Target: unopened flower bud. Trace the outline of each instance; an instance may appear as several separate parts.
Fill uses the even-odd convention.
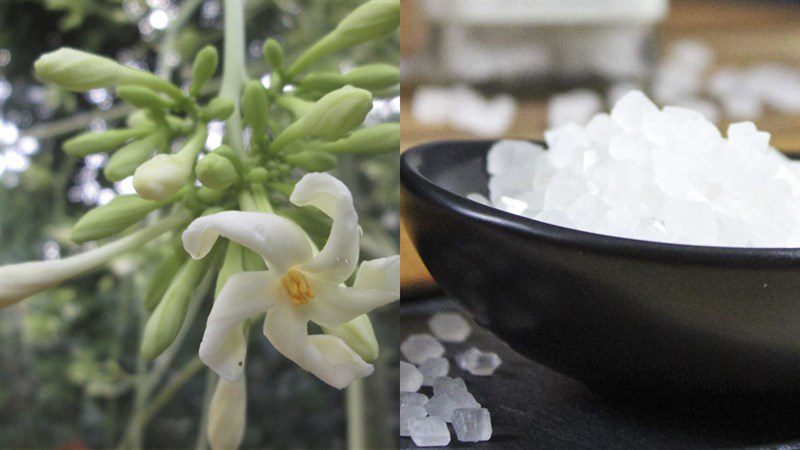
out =
[[[148,86],[166,93],[175,99],[181,97],[181,91],[169,82],[150,73],[122,65],[111,59],[94,54],[70,48],[64,47],[55,51],[44,54],[34,64],[35,70],[43,79],[57,84],[69,90],[81,92],[96,88],[109,87],[125,84]]]
[[[336,167],[337,160],[334,156],[327,153],[312,150],[286,155],[286,162],[310,172],[322,172],[330,170]]]
[[[195,171],[197,178],[203,185],[212,189],[221,190],[226,189],[235,183],[239,181],[239,176],[234,166],[228,158],[214,153],[210,153],[204,157],[196,164]]]
[[[192,168],[199,152],[205,143],[207,132],[206,127],[200,125],[186,142],[178,153],[172,154],[159,154],[139,166],[134,172],[133,185],[137,193],[143,198],[156,201],[164,200],[178,192],[182,187],[188,183]]]
[[[220,97],[216,97],[209,102],[206,106],[201,109],[201,115],[204,119],[222,121],[226,120],[235,110],[235,104],[229,99]]]
[[[327,94],[318,101],[299,119],[288,127],[279,135],[275,139],[272,145],[273,151],[277,151],[293,140],[304,137],[328,140],[335,140],[345,136],[356,127],[361,124],[372,107],[372,96],[367,90],[346,86]]]
[[[269,105],[266,91],[259,81],[251,80],[245,86],[242,101],[242,111],[246,123],[252,130],[253,134],[259,142],[262,140],[264,135],[268,112]]]
[[[173,279],[187,259],[187,254],[181,250],[172,251],[169,256],[163,258],[155,268],[149,280],[143,299],[143,305],[148,312],[153,311],[162,299]]]
[[[164,205],[163,203],[145,200],[136,195],[122,195],[114,198],[107,204],[94,208],[83,216],[73,227],[71,233],[71,239],[78,243],[105,238],[120,232],[143,219],[148,214]]]
[[[229,450],[236,449],[241,445],[246,425],[246,405],[247,399],[245,378],[243,375],[240,381],[232,383],[227,381],[220,377],[209,405],[209,411],[207,435],[209,444],[212,450]]]
[[[217,69],[218,63],[218,53],[215,47],[211,46],[206,46],[198,52],[193,63],[193,75],[192,84],[190,88],[190,95],[197,98],[203,85],[212,78]]]
[[[138,167],[148,160],[151,154],[164,144],[165,136],[161,133],[156,133],[144,138],[133,141],[124,146],[118,150],[110,157],[108,162],[104,169],[104,174],[108,180],[113,182],[120,181],[133,174]]]
[[[146,109],[165,110],[170,108],[171,102],[164,99],[151,89],[139,86],[120,86],[117,90],[119,97],[124,101],[140,109]]]
[[[162,298],[148,319],[143,333],[141,351],[143,356],[147,359],[153,359],[160,355],[166,348],[170,346],[179,332],[184,322],[192,291],[199,281],[206,268],[209,257],[199,260],[187,260],[173,278]]]
[[[324,142],[312,148],[314,150],[334,154],[350,153],[353,154],[378,154],[399,151],[400,139],[400,124],[396,122],[385,123],[359,129],[354,131],[348,136],[342,139],[330,142]]]
[[[326,334],[339,337],[365,361],[370,363],[376,360],[379,354],[379,345],[369,318],[365,313],[350,321],[333,328],[322,327]]]
[[[273,70],[278,70],[279,72],[282,68],[284,59],[284,54],[283,49],[279,43],[275,39],[269,38],[264,44],[263,51],[265,58],[269,63]]]
[[[334,31],[342,46],[351,46],[381,37],[397,29],[400,23],[400,0],[372,0],[356,8],[341,21]]]
[[[344,75],[344,81],[348,84],[372,91],[375,91],[395,86],[400,83],[400,71],[398,67],[387,64],[370,64],[354,68]]]
[[[178,192],[188,181],[191,171],[191,162],[176,154],[159,154],[146,161],[137,168],[134,173],[133,185],[136,191],[142,198],[155,201],[162,200]]]
[[[142,137],[151,132],[154,128],[146,126],[141,126],[134,128],[115,130],[109,130],[101,132],[92,132],[84,133],[69,139],[63,143],[62,148],[67,154],[77,157],[82,157],[94,153],[110,151],[118,148],[131,139]]]
[[[372,0],[358,7],[345,17],[336,28],[300,55],[296,61],[287,71],[287,77],[292,78],[322,57],[335,51],[381,37],[393,31],[400,25],[400,0]]]

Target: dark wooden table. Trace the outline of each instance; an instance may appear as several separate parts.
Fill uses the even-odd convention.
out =
[[[466,444],[458,442],[452,432],[449,448],[512,449],[575,449],[761,448],[800,449],[800,411],[775,411],[756,413],[744,411],[731,411],[724,416],[660,410],[654,407],[634,407],[598,397],[577,381],[559,374],[517,354],[491,333],[473,324],[473,333],[465,344],[445,344],[451,365],[450,376],[462,377],[476,400],[490,411],[493,429],[492,440],[483,443]],[[454,301],[441,297],[401,302],[401,338],[405,339],[408,334],[427,331],[427,320],[434,312],[457,309]],[[453,362],[454,355],[471,345],[498,353],[503,362],[492,377],[477,377],[460,370]],[[411,438],[400,438],[400,448],[415,448]],[[430,396],[429,388],[423,388],[423,392]]]

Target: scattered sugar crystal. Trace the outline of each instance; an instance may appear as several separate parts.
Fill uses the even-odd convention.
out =
[[[434,335],[440,340],[446,342],[463,342],[467,339],[471,332],[471,327],[465,318],[460,313],[440,312],[432,316],[428,322],[429,327]]]
[[[432,385],[434,395],[441,394],[455,395],[458,392],[468,392],[465,382],[462,378],[440,377],[434,380]]]
[[[492,430],[490,415],[488,410],[484,408],[460,408],[454,410],[452,423],[458,440],[462,442],[472,442],[487,441],[491,438]]]
[[[416,121],[428,125],[443,125],[447,124],[480,136],[491,137],[506,134],[516,115],[517,105],[515,100],[510,95],[500,95],[490,99],[485,98],[473,89],[463,85],[458,85],[451,87],[422,87],[416,90],[412,104],[412,115]]]
[[[480,405],[471,394],[465,391],[455,391],[451,393],[442,393],[436,394],[425,404],[425,408],[429,416],[439,417],[447,422],[451,422],[453,411],[459,408],[480,408]]]
[[[423,386],[432,386],[433,381],[438,377],[446,376],[449,371],[449,363],[447,359],[440,357],[436,357],[432,358],[428,358],[419,365],[419,370],[423,376]]]
[[[412,405],[423,406],[429,401],[428,397],[424,394],[417,392],[400,392],[400,405]]]
[[[425,406],[413,404],[401,404],[399,414],[400,436],[409,436],[408,422],[412,419],[426,417],[427,413],[424,407]]]
[[[685,107],[666,106],[661,111],[640,92],[631,92],[620,99],[609,114],[597,114],[583,127],[572,123],[545,132],[546,151],[514,141],[496,143],[487,155],[489,178],[489,199],[494,207],[556,225],[610,235],[653,241],[698,245],[751,247],[800,247],[800,163],[792,161],[769,145],[769,133],[761,132],[750,122],[731,124],[725,137],[708,118],[708,114]],[[718,90],[737,89],[742,83],[733,74],[717,78]]]
[[[483,376],[492,375],[497,368],[501,365],[501,360],[497,354],[492,352],[483,352],[474,347],[472,347],[456,356],[456,363],[461,369],[469,372],[474,375]]]
[[[417,392],[421,387],[423,380],[423,375],[415,366],[404,361],[400,361],[400,392]]]
[[[420,417],[408,419],[408,430],[411,437],[415,444],[420,447],[439,446],[444,446],[450,443],[450,433],[444,420],[437,417]]]
[[[565,125],[569,123],[574,123],[578,125],[584,125],[597,113],[602,109],[602,101],[600,97],[596,92],[585,89],[577,89],[572,91],[555,95],[549,100],[548,107],[548,126],[553,127]]]
[[[401,352],[409,362],[416,364],[420,364],[424,361],[429,358],[441,357],[444,353],[445,349],[439,341],[431,335],[426,333],[412,334],[401,344]]]

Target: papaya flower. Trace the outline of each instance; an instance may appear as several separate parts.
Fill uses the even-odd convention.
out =
[[[241,379],[246,349],[242,323],[252,317],[266,312],[263,330],[265,335],[279,352],[329,385],[341,389],[356,379],[370,375],[374,369],[339,337],[325,334],[308,335],[307,325],[310,320],[323,327],[332,328],[399,299],[399,259],[398,255],[363,262],[358,266],[360,230],[351,194],[341,181],[326,173],[309,173],[299,180],[289,200],[297,206],[314,206],[333,219],[331,231],[325,246],[315,255],[305,232],[295,223],[283,217],[269,213],[228,211],[202,217],[192,222],[182,236],[185,249],[195,259],[205,257],[220,235],[259,254],[269,270],[243,272],[230,276],[217,297],[208,318],[199,353],[201,360],[225,380],[232,383]],[[357,269],[355,280],[351,288],[342,283]]]

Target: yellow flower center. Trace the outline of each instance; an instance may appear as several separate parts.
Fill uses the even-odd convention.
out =
[[[291,267],[281,281],[283,286],[287,292],[292,302],[297,305],[303,304],[307,304],[309,298],[314,298],[314,293],[311,289],[305,276],[298,270]]]

